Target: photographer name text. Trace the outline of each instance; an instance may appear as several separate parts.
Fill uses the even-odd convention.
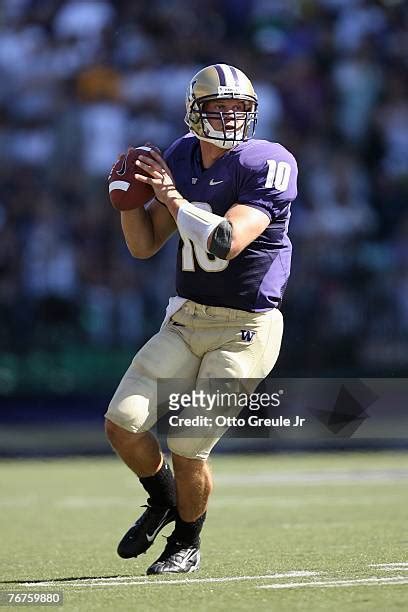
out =
[[[176,415],[170,415],[169,420],[170,426],[175,427],[244,427],[248,426],[253,427],[302,427],[307,419],[297,416],[292,419],[281,415],[275,418],[262,418],[252,413],[247,419],[241,417],[220,415],[214,417],[199,415],[189,418]]]

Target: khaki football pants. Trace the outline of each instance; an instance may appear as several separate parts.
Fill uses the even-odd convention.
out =
[[[206,379],[255,379],[253,389],[246,387],[249,393],[253,392],[260,379],[264,379],[274,366],[279,354],[283,330],[283,320],[281,312],[276,309],[260,313],[253,313],[228,308],[206,306],[188,300],[170,319],[168,323],[142,347],[136,355],[114,394],[105,416],[114,423],[128,431],[136,433],[150,430],[158,420],[157,399],[157,379],[185,379],[187,389],[197,389],[197,380]],[[200,436],[195,433],[192,437],[168,434],[168,448],[175,454],[189,458],[206,460],[211,450],[223,433],[218,430]],[[190,411],[188,415],[193,416],[192,409],[184,409]]]

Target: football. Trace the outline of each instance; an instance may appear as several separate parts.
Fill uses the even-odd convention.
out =
[[[136,148],[130,146],[126,154],[122,154],[113,166],[108,178],[109,188],[109,194],[111,203],[114,208],[122,211],[135,209],[141,207],[154,197],[154,192],[151,186],[143,183],[134,178],[135,173],[145,174],[141,169],[135,166],[136,161],[140,155],[150,156],[151,147],[145,146],[141,146]]]

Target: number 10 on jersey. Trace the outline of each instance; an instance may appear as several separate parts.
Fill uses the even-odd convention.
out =
[[[206,272],[221,272],[228,266],[229,261],[218,258],[209,254],[201,247],[193,243],[188,237],[184,236],[180,233],[181,240],[183,241],[182,252],[182,270],[188,272],[186,271],[195,272],[194,252],[198,266]],[[210,204],[206,202],[190,202],[199,208],[211,212],[213,211]]]

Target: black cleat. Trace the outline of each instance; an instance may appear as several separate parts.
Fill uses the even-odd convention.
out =
[[[172,508],[147,505],[145,511],[142,515],[123,537],[118,546],[117,551],[119,556],[126,559],[135,557],[147,551],[153,543],[158,534],[166,525],[175,520],[176,516],[176,508]]]
[[[166,573],[188,573],[196,571],[200,568],[200,553],[199,546],[178,542],[170,536],[167,540],[167,544],[163,552],[160,556],[147,570],[147,575],[154,575]]]

